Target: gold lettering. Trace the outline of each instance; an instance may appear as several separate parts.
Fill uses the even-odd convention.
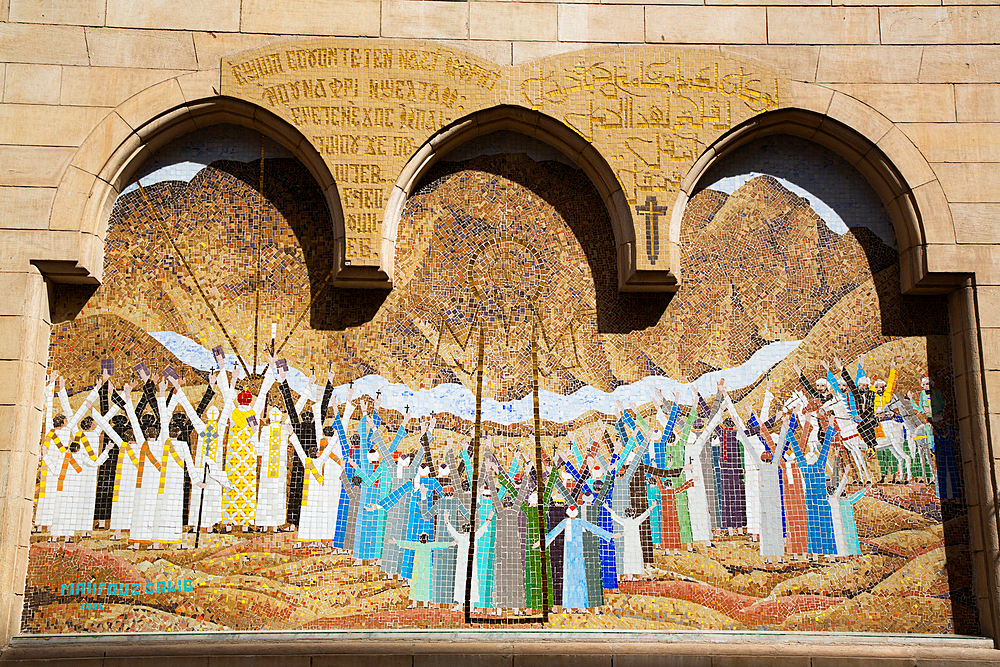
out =
[[[356,209],[382,209],[384,206],[384,194],[382,189],[370,188],[359,188],[345,187],[343,190],[343,200],[345,203],[345,208]]]
[[[379,218],[377,213],[352,213],[347,215],[347,227],[348,231],[356,233],[374,233],[378,231],[379,225]]]
[[[332,173],[335,180],[340,183],[371,184],[381,184],[387,182],[381,178],[381,166],[376,164],[336,164],[331,166]]]
[[[258,57],[251,60],[236,64],[231,66],[231,71],[239,84],[243,85],[249,82],[274,74],[283,73],[283,71],[279,53],[274,53]]]
[[[322,155],[356,155],[360,153],[361,149],[361,141],[362,137],[358,135],[327,135],[325,136],[313,136],[312,140],[313,144]]]
[[[374,259],[378,257],[377,253],[373,248],[372,240],[368,238],[355,238],[347,237],[347,254],[350,259]]]

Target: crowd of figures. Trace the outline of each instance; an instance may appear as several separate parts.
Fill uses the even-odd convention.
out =
[[[740,414],[720,381],[715,397],[665,400],[658,390],[646,406],[617,404],[615,414],[570,431],[553,451],[536,452],[533,437],[503,442],[485,435],[477,448],[471,438],[448,430],[447,443],[434,445],[435,416],[412,421],[408,411],[392,429],[382,418],[379,398],[363,397],[337,405],[332,379],[295,397],[283,371],[270,362],[256,395],[243,388],[239,371],[214,373],[196,408],[173,373],[158,382],[142,370],[139,392],[127,384],[116,391],[107,372],[74,413],[61,377],[48,383],[35,526],[52,540],[85,537],[95,528],[111,530],[111,540],[129,540],[129,548],[186,548],[186,531],[297,531],[298,542],[327,546],[353,556],[356,565],[376,566],[387,576],[409,580],[411,605],[462,606],[468,597],[473,609],[531,613],[546,604],[566,610],[593,610],[603,606],[605,590],[650,574],[655,546],[679,552],[733,534],[749,535],[763,559],[843,557],[862,553],[853,508],[876,482],[941,484],[935,459],[935,439],[954,437],[943,425],[944,400],[929,378],[903,398],[895,393],[895,362],[884,380],[866,375],[862,357],[853,376],[835,357],[837,371],[812,381],[797,369],[800,383],[781,402],[766,388],[760,409]],[[409,432],[419,432],[417,447],[405,452],[399,448]],[[267,405],[267,396],[276,382],[284,405]],[[53,414],[57,396],[63,413]]]

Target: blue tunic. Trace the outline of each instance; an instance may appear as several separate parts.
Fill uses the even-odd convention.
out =
[[[475,548],[476,566],[478,575],[479,593],[478,608],[493,608],[493,600],[495,553],[496,521],[492,498],[479,497],[480,506],[477,511],[477,523],[480,528],[486,524],[485,517],[489,517],[489,526],[483,536],[476,541]]]
[[[793,448],[803,479],[807,513],[808,549],[810,554],[836,554],[836,544],[831,509],[826,488],[826,464],[833,436],[835,431],[833,427],[827,427],[821,452],[815,463],[808,463],[790,426],[788,438]]]
[[[376,505],[390,493],[392,472],[384,459],[376,468],[366,460],[355,470],[362,479],[362,492],[357,515],[354,545],[354,556],[358,559],[369,560],[380,559],[382,552],[386,513],[383,509],[369,510],[369,506]],[[363,416],[359,428],[363,450],[367,451],[369,436],[367,425],[367,416]],[[379,488],[387,490],[383,493]]]
[[[597,535],[605,540],[612,540],[613,534],[583,519],[574,519],[566,518],[550,531],[546,538],[546,546],[550,545],[560,533],[564,533],[563,558],[563,587],[562,606],[568,609],[588,608],[588,596],[586,576],[587,566],[596,567],[596,563],[585,563],[583,534],[585,530]]]

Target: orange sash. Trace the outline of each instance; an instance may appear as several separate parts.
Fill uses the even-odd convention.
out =
[[[125,458],[119,455],[116,467],[115,477],[113,491],[113,502],[117,502],[119,498],[119,493],[121,480],[122,468]],[[139,467],[139,460],[136,456],[130,442],[124,441],[120,448],[121,452],[125,454],[132,462],[134,466]]]
[[[81,430],[79,430],[74,439],[75,442],[79,442],[86,452],[90,457],[92,461],[96,461],[98,457],[95,453],[85,433]]]
[[[161,468],[160,463],[152,454],[147,442],[144,441],[140,450],[136,483],[136,487],[140,488],[142,485],[145,462],[148,459],[158,471]]]
[[[57,487],[57,491],[62,491],[68,470],[70,464],[78,474],[82,472],[82,467],[75,459],[72,452],[67,450],[64,455],[64,459],[60,473]]]
[[[175,449],[171,440],[167,439],[164,445],[163,459],[159,468],[160,474],[158,494],[164,494],[166,478],[170,457],[183,469],[184,465],[183,460]]]

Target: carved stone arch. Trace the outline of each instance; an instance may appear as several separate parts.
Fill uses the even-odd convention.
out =
[[[102,120],[80,146],[58,186],[49,218],[49,229],[67,232],[77,238],[77,254],[62,261],[35,262],[51,283],[84,283],[96,286],[100,283],[103,266],[103,244],[111,211],[118,196],[130,182],[139,168],[162,146],[179,137],[205,127],[226,123],[253,129],[287,149],[305,166],[321,188],[331,216],[331,233],[334,237],[338,266],[343,264],[344,220],[336,184],[328,167],[308,139],[286,120],[252,103],[221,95],[215,91],[220,73],[216,70],[184,75],[161,82],[138,93],[121,104]]]
[[[678,244],[686,202],[696,191],[702,177],[721,159],[738,148],[756,139],[777,134],[788,134],[806,139],[832,150],[861,172],[883,201],[896,232],[901,264],[901,290],[908,294],[950,292],[958,283],[961,272],[948,265],[945,249],[955,243],[954,225],[943,189],[927,162],[908,138],[884,116],[850,96],[811,85],[823,92],[795,96],[812,108],[790,107],[764,113],[740,124],[716,140],[704,151],[683,180],[671,214],[670,235],[672,246]]]
[[[400,218],[406,201],[429,169],[452,150],[477,137],[503,130],[516,132],[536,139],[560,151],[586,173],[604,201],[614,233],[613,241],[617,259],[619,289],[623,291],[674,291],[678,285],[672,273],[640,271],[636,270],[636,240],[632,212],[618,179],[605,158],[593,145],[568,126],[540,112],[514,105],[499,105],[467,115],[443,128],[428,139],[410,158],[401,171],[388,198],[383,221],[380,251],[381,269],[392,280],[394,268],[395,246]]]

